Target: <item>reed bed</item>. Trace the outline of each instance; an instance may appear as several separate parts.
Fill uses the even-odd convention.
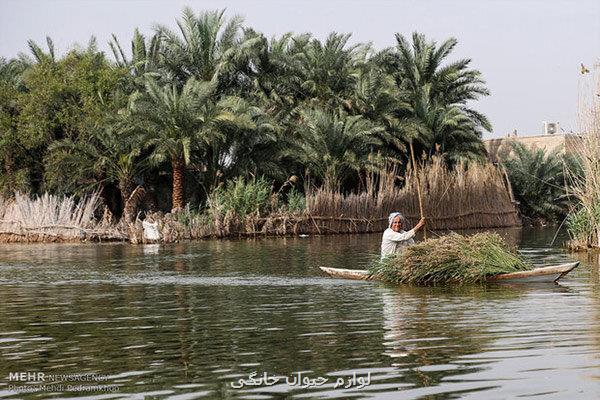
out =
[[[281,203],[277,193],[271,193],[270,185],[257,178],[247,182],[235,181],[215,192],[206,210],[192,210],[188,207],[175,214],[150,213],[145,216],[148,222],[157,222],[162,242],[172,242],[190,239],[275,235],[320,234],[345,234],[379,232],[387,228],[387,216],[392,211],[400,211],[414,224],[420,216],[416,185],[420,183],[425,202],[425,213],[428,229],[459,229],[519,226],[516,207],[510,193],[510,187],[502,170],[490,164],[460,164],[449,170],[441,157],[435,157],[429,162],[418,167],[416,172],[409,168],[404,179],[400,177],[397,165],[392,165],[366,176],[366,188],[364,192],[347,194],[323,188],[307,189],[305,195],[294,192],[286,204]],[[93,194],[78,201],[73,197],[60,197],[46,194],[33,199],[18,192],[12,200],[0,198],[0,236],[0,241],[40,241],[106,239],[128,240],[135,244],[145,242],[141,220],[116,224],[109,218],[94,219],[100,204],[99,195]]]
[[[396,184],[397,170],[392,168],[381,174],[377,183],[363,193],[344,195],[340,193],[321,189],[308,193],[306,197],[308,215],[335,218],[330,223],[332,231],[336,229],[336,225],[343,219],[358,221],[370,220],[373,231],[380,231],[386,228],[388,223],[387,217],[391,211],[401,211],[412,224],[416,223],[420,217],[417,187],[420,183],[424,199],[424,211],[428,228],[443,230],[520,226],[516,205],[510,190],[510,185],[503,170],[489,163],[472,163],[468,165],[460,163],[452,169],[448,169],[442,157],[435,155],[431,161],[418,167],[415,171],[409,166],[403,187],[399,189]]]
[[[324,188],[307,189],[303,201],[306,205],[304,211],[295,206],[293,211],[286,205],[274,207],[273,195],[269,196],[262,188],[260,197],[245,195],[258,181],[243,182],[233,182],[231,188],[220,189],[227,201],[213,201],[205,212],[193,212],[188,208],[175,215],[159,213],[149,216],[150,220],[158,222],[163,241],[167,242],[188,239],[280,235],[317,234],[348,234],[380,232],[387,228],[389,212],[396,210],[402,211],[412,224],[419,219],[419,206],[416,188],[417,182],[421,184],[425,200],[425,214],[428,228],[445,230],[477,228],[508,227],[521,225],[504,171],[490,164],[471,163],[468,167],[462,163],[449,170],[441,157],[435,157],[432,161],[418,168],[419,177],[409,168],[403,186],[398,185],[400,178],[397,165],[390,165],[381,171],[367,175],[365,192],[345,194]],[[143,241],[140,220],[130,234],[132,242]],[[244,204],[244,207],[226,206],[230,204]]]
[[[95,214],[100,204],[99,194],[95,193],[77,200],[73,196],[65,197],[46,194],[33,198],[17,192],[12,199],[0,198],[0,240],[7,242],[12,241],[18,242],[53,241],[70,241],[111,239],[126,239],[117,232],[115,228],[99,222],[95,218]]]
[[[371,275],[388,282],[418,285],[437,285],[449,283],[459,284],[484,282],[488,277],[500,274],[528,270],[533,268],[519,256],[514,249],[510,248],[498,234],[490,233],[481,233],[470,236],[464,236],[454,233],[435,239],[431,239],[406,248],[402,253],[384,259],[375,263],[370,269]]]
[[[574,250],[600,247],[600,97],[596,94],[600,92],[600,68],[596,66],[595,73],[590,84],[586,89],[579,102],[579,113],[578,118],[580,127],[580,131],[584,133],[582,140],[573,144],[573,153],[578,157],[583,174],[576,171],[567,171],[569,177],[571,194],[578,200],[579,204],[577,208],[570,213],[568,220],[568,229],[571,236],[571,240],[568,246]]]

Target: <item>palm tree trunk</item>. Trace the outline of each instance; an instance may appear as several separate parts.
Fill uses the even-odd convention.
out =
[[[102,200],[102,202],[109,210],[113,216],[117,211],[116,207],[115,207],[114,203],[109,196],[105,183],[105,173],[100,173],[96,178],[99,183],[98,189],[99,195]]]
[[[184,190],[185,184],[184,180],[185,176],[185,164],[184,160],[180,157],[172,158],[173,178],[172,201],[172,212],[180,210],[184,207]]]
[[[143,199],[146,193],[143,187],[138,185],[134,191],[133,191],[128,199],[125,203],[124,208],[123,218],[128,222],[133,221],[137,214],[138,206]]]
[[[121,195],[122,201],[123,210],[122,217],[126,222],[130,222],[133,218],[131,207],[128,207],[128,203],[130,198],[133,191],[133,184],[130,180],[123,179],[119,181],[119,190]]]
[[[14,194],[15,188],[12,187],[15,182],[14,177],[14,169],[15,171],[13,159],[10,155],[6,155],[3,160],[4,162],[4,166],[3,170],[4,171],[0,170],[0,174],[8,178],[8,180],[5,180],[4,186],[0,188],[4,193],[0,192],[0,195],[10,196]],[[13,184],[10,183],[13,182]]]
[[[118,186],[119,184],[119,190],[121,195],[122,201],[123,207],[127,201],[131,195],[131,194],[133,190],[133,185],[130,181],[126,180],[120,180]]]
[[[13,159],[10,155],[6,155],[4,158],[4,169],[5,175],[9,177],[10,178],[12,178],[14,173],[15,168],[15,164]]]

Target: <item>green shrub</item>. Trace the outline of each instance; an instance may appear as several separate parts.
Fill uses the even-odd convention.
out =
[[[189,202],[183,209],[178,212],[174,214],[176,221],[189,228],[198,220],[202,217],[202,213],[197,209],[191,209]]]
[[[287,210],[292,213],[301,213],[305,211],[306,207],[306,200],[304,195],[300,192],[293,188],[288,194],[287,203]]]
[[[595,244],[595,237],[600,227],[600,203],[595,204],[587,207],[582,207],[577,211],[570,214],[567,220],[567,225],[570,236],[574,241],[587,246]]]
[[[262,178],[255,178],[246,182],[243,178],[239,177],[234,180],[227,182],[224,186],[220,186],[213,191],[208,200],[208,208],[210,213],[214,215],[224,215],[230,211],[241,217],[254,213],[262,214],[267,213],[270,205],[271,187],[269,182]]]

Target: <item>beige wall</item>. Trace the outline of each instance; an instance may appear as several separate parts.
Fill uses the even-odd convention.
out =
[[[571,153],[575,145],[581,140],[580,136],[572,134],[556,134],[552,135],[522,136],[514,136],[484,140],[484,142],[490,161],[495,162],[497,161],[499,152],[508,151],[509,148],[504,145],[511,141],[516,141],[521,143],[530,148],[545,149],[547,153],[559,148],[561,153],[564,152]]]

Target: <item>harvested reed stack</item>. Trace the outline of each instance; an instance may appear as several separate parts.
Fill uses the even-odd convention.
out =
[[[529,264],[497,234],[486,232],[469,236],[464,236],[454,233],[435,239],[427,240],[405,249],[402,253],[388,257],[373,264],[369,270],[370,274],[388,282],[421,285],[452,284],[485,282],[490,276],[532,269]]]

